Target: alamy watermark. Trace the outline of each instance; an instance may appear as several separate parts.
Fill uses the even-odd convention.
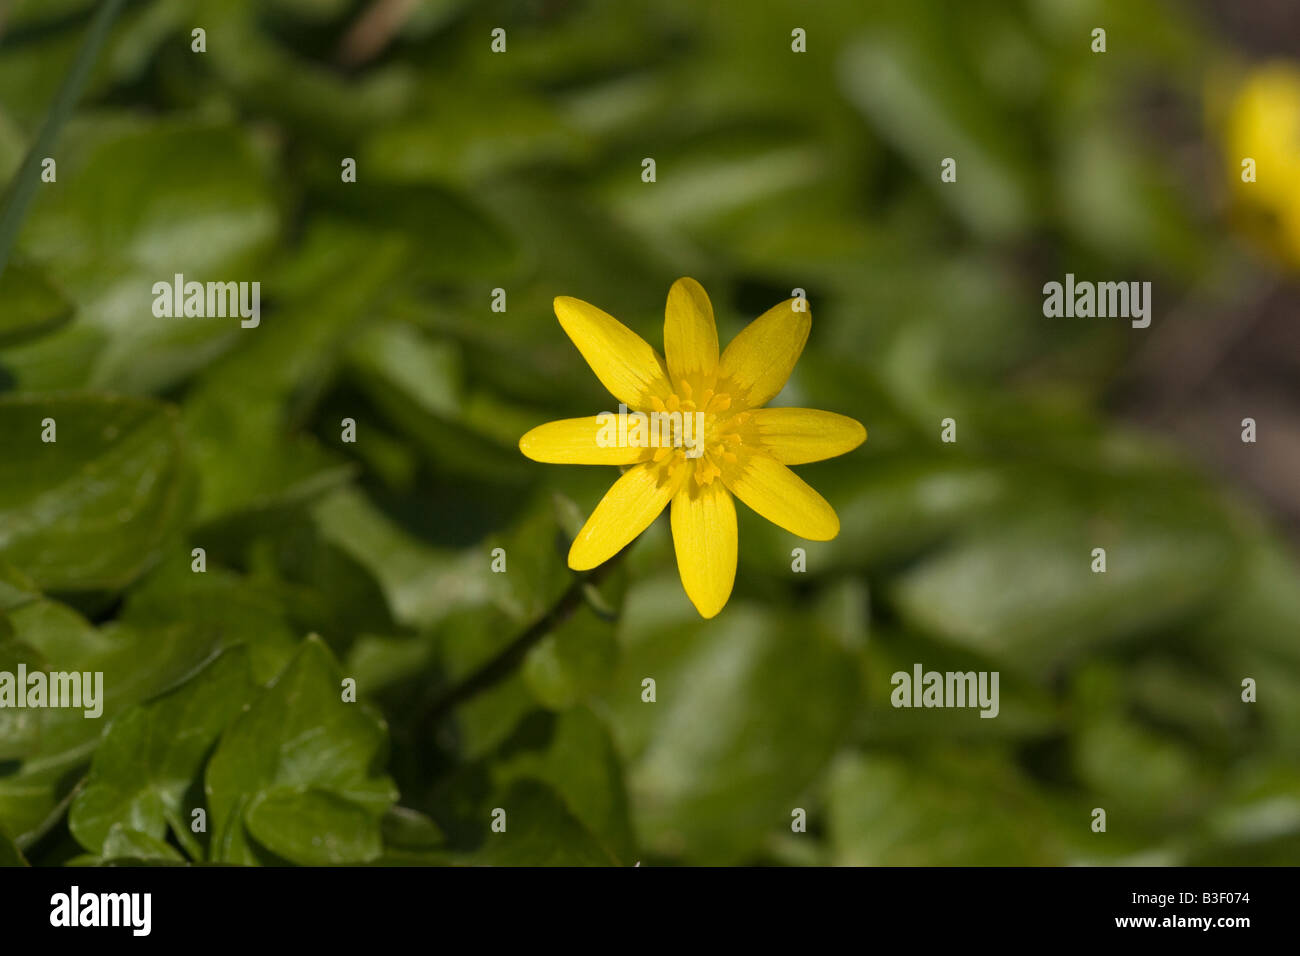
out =
[[[921,663],[915,663],[912,672],[898,671],[891,676],[891,684],[895,686],[890,699],[895,708],[925,707],[970,708],[980,707],[980,718],[995,718],[1000,711],[999,694],[1000,672],[974,671],[952,672],[924,671]]]
[[[1073,273],[1067,273],[1064,283],[1051,281],[1043,286],[1043,315],[1049,317],[1116,317],[1129,318],[1133,328],[1147,328],[1151,320],[1151,282],[1076,282]]]
[[[698,458],[704,453],[704,413],[675,411],[651,412],[629,411],[625,404],[620,403],[618,413],[603,412],[596,416],[600,427],[596,440],[599,447],[628,447],[683,448],[686,458]]]
[[[18,663],[16,672],[0,671],[0,708],[63,708],[82,709],[85,717],[94,719],[101,716],[103,708],[103,672],[28,672],[26,664]]]
[[[148,936],[151,931],[151,892],[98,893],[90,892],[82,893],[78,885],[72,885],[68,893],[57,893],[51,896],[50,925],[54,927],[130,927],[134,936]]]
[[[241,317],[241,328],[256,328],[260,323],[260,281],[206,282],[186,281],[183,274],[174,274],[172,282],[162,280],[154,283],[151,290],[154,296],[153,315],[160,318],[189,317]]]

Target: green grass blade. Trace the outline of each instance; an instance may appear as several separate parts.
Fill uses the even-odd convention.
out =
[[[43,124],[8,189],[0,214],[0,276],[4,272],[19,231],[38,184],[37,170],[43,158],[49,154],[60,130],[76,105],[108,31],[125,0],[103,0],[96,12],[75,61],[56,94]]]

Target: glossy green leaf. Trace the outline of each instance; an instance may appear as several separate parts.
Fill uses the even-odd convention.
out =
[[[382,848],[379,827],[371,810],[327,790],[290,788],[260,791],[247,806],[244,818],[249,834],[261,845],[281,857],[301,865],[331,865],[369,861],[379,857]]]
[[[127,855],[110,846],[114,828],[125,827],[154,840],[162,840],[170,827],[182,844],[199,851],[190,829],[191,808],[183,802],[220,733],[252,697],[253,686],[249,673],[249,657],[247,649],[238,646],[215,659],[191,679],[169,693],[120,716],[113,723],[95,755],[89,774],[70,810],[69,827],[76,839],[88,850],[106,857]]]
[[[210,564],[202,574],[192,570],[191,552],[178,550],[136,587],[124,603],[119,621],[132,629],[147,632],[173,627],[177,621],[184,621],[196,645],[221,648],[240,646],[247,649],[252,676],[257,683],[267,683],[282,669],[297,649],[298,635],[273,591]]]
[[[316,860],[324,852],[336,861],[368,859],[377,843],[380,817],[398,796],[391,781],[379,771],[387,745],[387,726],[358,703],[343,702],[342,675],[330,652],[319,639],[311,636],[277,678],[225,732],[206,769],[205,786],[213,832],[211,858],[222,862],[255,863],[260,859],[250,837],[278,855],[289,859]],[[289,837],[277,829],[298,796],[302,810],[330,827],[326,830],[294,829]],[[319,791],[326,797],[303,795]]]
[[[7,706],[0,710],[0,761],[10,760],[27,756],[39,745],[42,709],[30,708],[19,709]],[[0,636],[0,673],[16,675],[20,664],[24,666],[28,673],[44,670],[44,661],[36,650],[10,636]],[[0,619],[12,635],[13,625],[6,619]]]
[[[490,555],[486,550],[461,554],[423,542],[378,509],[372,500],[348,488],[325,497],[312,511],[322,535],[361,563],[377,580],[397,621],[412,626],[428,626],[458,607],[484,603],[489,595]]]
[[[39,744],[26,757],[16,773],[0,777],[0,822],[23,843],[42,833],[61,816],[108,723],[127,708],[186,680],[222,647],[222,641],[238,642],[238,635],[208,633],[188,622],[174,620],[165,625],[126,625],[118,622],[97,630],[69,607],[42,599],[10,613],[16,641],[35,650],[49,670],[80,673],[85,686],[87,673],[96,698],[93,702],[83,696],[83,707],[48,707],[39,714]]]
[[[713,864],[740,862],[756,850],[766,833],[788,825],[790,810],[842,739],[860,686],[856,661],[835,640],[798,616],[778,617],[733,601],[726,615],[704,624],[677,622],[639,632],[619,665],[607,699],[624,752],[630,755],[629,785],[640,841],[657,853]],[[646,678],[655,680],[655,703],[644,702]],[[632,600],[627,613],[634,618],[645,606]],[[656,601],[648,592],[642,600]]]
[[[121,823],[115,823],[109,830],[103,842],[102,857],[107,860],[118,859],[159,860],[181,862],[184,858],[173,847],[157,837],[128,827]]]
[[[0,460],[0,555],[44,588],[61,590],[116,589],[129,584],[147,566],[184,519],[184,477],[181,442],[176,411],[156,402],[104,396],[0,396],[0,445],[12,452]]]
[[[143,392],[175,384],[257,330],[240,328],[240,317],[160,317],[155,314],[155,283],[173,283],[176,274],[195,282],[261,281],[259,258],[279,226],[262,164],[248,136],[226,127],[188,122],[149,123],[116,118],[70,130],[58,187],[44,191],[23,232],[21,249],[61,287],[77,306],[77,320],[70,328],[9,354],[7,363],[24,389],[88,387]]]

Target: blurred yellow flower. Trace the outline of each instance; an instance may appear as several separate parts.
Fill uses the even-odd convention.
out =
[[[1286,259],[1300,267],[1300,68],[1290,62],[1278,62],[1254,70],[1239,88],[1229,108],[1225,133],[1235,196],[1241,209],[1251,215],[1253,228]],[[1253,177],[1243,165],[1248,159],[1254,161]]]
[[[644,430],[621,428],[613,441],[612,414],[551,422],[532,429],[519,440],[524,455],[540,462],[627,466],[574,539],[568,558],[570,568],[586,571],[608,560],[641,533],[671,503],[671,525],[679,571],[686,594],[703,617],[711,618],[725,606],[734,585],[738,542],[734,495],[772,523],[806,539],[829,540],[839,533],[839,519],[823,497],[786,467],[846,454],[865,440],[867,431],[854,419],[828,412],[794,408],[761,408],[783,388],[807,340],[812,320],[805,299],[790,299],[772,308],[744,328],[720,355],[712,305],[698,281],[682,277],[670,288],[665,313],[665,358],[627,327],[593,305],[570,297],[557,297],[554,306],[559,322],[602,383],[635,416],[685,421],[663,445],[635,440]]]

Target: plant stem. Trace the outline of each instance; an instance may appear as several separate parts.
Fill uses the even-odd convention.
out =
[[[529,651],[576,610],[584,599],[583,592],[586,587],[599,584],[621,561],[627,548],[583,577],[576,578],[551,608],[493,657],[429,705],[423,716],[422,723],[431,723],[461,703],[501,682],[512,674]]]

